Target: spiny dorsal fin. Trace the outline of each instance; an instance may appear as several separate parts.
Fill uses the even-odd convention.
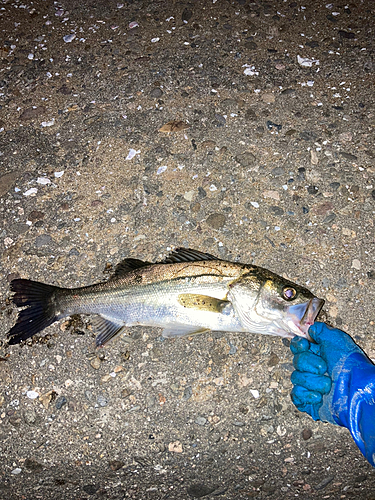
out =
[[[129,272],[139,268],[145,267],[151,265],[152,263],[139,260],[140,259],[126,258],[117,265],[114,272],[111,276],[111,279],[115,279],[121,277]]]
[[[161,263],[169,264],[173,263],[188,262],[204,261],[209,260],[222,260],[210,254],[187,248],[177,248],[168,255]]]

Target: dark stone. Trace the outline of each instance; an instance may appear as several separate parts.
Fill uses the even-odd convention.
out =
[[[332,213],[328,215],[327,215],[323,221],[323,223],[328,224],[332,222],[336,219],[336,214]]]
[[[275,215],[279,216],[284,214],[284,210],[280,207],[276,206],[270,206],[269,209],[269,211]]]
[[[333,481],[334,477],[335,476],[331,475],[323,479],[319,484],[315,486],[315,490],[321,490],[325,488],[329,484]]]
[[[57,398],[55,404],[56,409],[60,409],[67,403],[67,399],[63,396],[61,396]]]
[[[269,120],[266,123],[267,129],[272,131],[273,130],[277,130],[278,132],[282,130],[282,125],[280,124],[276,124],[273,122]]]
[[[313,433],[311,429],[309,428],[304,428],[301,434],[302,438],[306,441],[312,437]]]
[[[213,122],[216,127],[222,127],[226,124],[226,120],[225,117],[219,114],[215,113],[215,118],[214,122]]]
[[[114,460],[109,462],[109,465],[112,471],[116,471],[122,468],[125,464],[126,463],[116,460]]]
[[[248,108],[245,113],[245,119],[251,121],[255,121],[257,120],[257,116],[255,112],[252,108]]]
[[[47,246],[51,244],[53,241],[52,237],[50,235],[46,234],[44,234],[37,236],[35,239],[35,247],[39,248],[43,246]]]
[[[310,40],[312,41],[307,41],[305,44],[305,45],[311,47],[309,48],[314,48],[319,47],[319,43],[318,41]]]
[[[183,400],[187,401],[188,400],[191,398],[192,394],[192,388],[191,386],[187,386],[184,390],[183,396]]]
[[[155,98],[159,98],[163,95],[163,91],[159,88],[154,88],[150,93],[150,97]]]
[[[307,190],[310,195],[315,195],[317,194],[319,189],[317,188],[319,187],[313,186],[309,186],[308,185]]]
[[[332,188],[330,189],[336,190],[340,187],[340,183],[338,182],[333,182],[328,185]]]
[[[270,367],[276,366],[279,362],[280,360],[279,358],[275,353],[271,353],[270,357],[267,364],[268,364],[269,368]]]
[[[338,281],[335,284],[336,289],[342,289],[346,287],[347,285],[347,281],[344,277],[340,277]]]
[[[344,31],[346,30],[339,30],[338,33],[340,37],[347,39],[354,39],[355,37],[355,33]]]
[[[350,161],[355,161],[359,158],[357,156],[349,153],[343,152],[338,153],[344,158]]]
[[[309,213],[309,208],[307,207],[302,207],[303,214],[305,214]]]
[[[75,248],[72,248],[69,252],[69,254],[67,255],[72,256],[78,256],[80,255],[79,251]]]
[[[201,498],[210,494],[217,488],[215,487],[211,487],[202,483],[196,483],[187,487],[187,493],[191,496],[195,498]]]
[[[28,458],[27,458],[24,463],[24,465],[26,468],[35,472],[39,472],[43,470],[43,465],[38,462],[35,460]]]
[[[282,338],[282,342],[285,347],[289,348],[290,346],[290,340],[286,338]]]
[[[369,279],[375,279],[375,270],[371,270],[367,272],[367,275]]]
[[[246,43],[245,41],[244,47],[247,49],[252,50],[256,50],[258,46],[257,45],[254,41],[247,41]]]
[[[309,141],[315,141],[317,137],[317,136],[314,132],[305,130],[299,134],[299,136],[302,140]]]
[[[186,22],[190,20],[193,14],[192,10],[185,8],[183,12],[181,17],[182,19],[182,21],[186,21]]]
[[[375,190],[372,190],[371,195],[374,200],[375,200]]]
[[[90,484],[86,485],[85,485],[82,487],[83,491],[89,495],[93,495],[98,491],[99,487],[99,486],[94,485]]]
[[[295,94],[296,90],[291,88],[287,89],[285,89],[280,93],[283,95],[288,95]]]

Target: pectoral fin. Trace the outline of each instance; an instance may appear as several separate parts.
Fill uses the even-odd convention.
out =
[[[185,324],[174,323],[169,325],[163,330],[162,335],[164,338],[179,337],[194,335],[200,334],[211,330],[203,327],[199,327]]]
[[[92,323],[94,327],[98,334],[95,340],[96,346],[99,347],[104,346],[108,342],[114,337],[119,334],[122,329],[124,328],[124,324],[110,319],[98,316],[92,318]]]
[[[184,294],[180,294],[178,297],[178,301],[183,307],[188,308],[196,309],[202,311],[213,312],[218,313],[222,313],[225,308],[230,302],[209,296],[196,294],[191,294],[188,293]]]

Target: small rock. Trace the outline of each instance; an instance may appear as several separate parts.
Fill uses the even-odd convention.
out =
[[[60,409],[67,403],[67,399],[63,396],[59,396],[61,397],[58,397],[55,403],[55,408],[59,410]]]
[[[352,266],[351,267],[357,270],[360,270],[361,268],[361,263],[358,259],[354,259],[352,262]]]
[[[256,158],[253,154],[252,152],[247,151],[243,153],[240,153],[242,154],[236,156],[235,159],[241,166],[245,167],[249,167],[254,166],[256,162]]]
[[[163,91],[159,88],[154,88],[150,93],[150,97],[155,98],[159,98],[163,95]]]
[[[12,470],[11,473],[11,474],[16,475],[20,474],[22,471],[22,469],[20,468],[16,468]]]
[[[89,495],[93,495],[98,491],[99,487],[99,486],[94,485],[90,484],[86,485],[85,485],[82,487],[83,491]]]
[[[112,471],[116,471],[122,468],[125,464],[126,463],[116,460],[114,460],[109,462],[109,465]]]
[[[216,487],[211,487],[205,484],[201,483],[196,483],[187,487],[187,493],[191,496],[195,498],[201,498],[210,494],[214,491],[215,491]]]
[[[43,246],[47,246],[52,244],[53,240],[51,236],[47,234],[43,234],[38,236],[35,238],[35,243],[34,243],[36,248],[39,248]]]
[[[103,395],[99,395],[97,398],[97,403],[102,407],[104,407],[108,405],[108,400]]]
[[[34,472],[39,472],[43,470],[43,465],[35,460],[28,458],[27,458],[24,463],[25,467],[29,470],[33,471]]]
[[[190,399],[192,397],[193,391],[192,393],[192,388],[191,386],[187,386],[184,390],[184,391],[182,399],[186,401]]]
[[[205,425],[207,421],[207,419],[203,417],[200,417],[200,416],[196,418],[195,423],[201,426]]]
[[[23,413],[23,418],[26,424],[29,425],[35,425],[37,418],[36,414],[34,410],[25,410]]]
[[[331,475],[322,480],[319,484],[315,486],[315,490],[320,490],[324,489],[327,485],[333,481],[334,477],[335,476]]]
[[[316,195],[318,193],[319,189],[317,186],[309,186],[308,185],[307,190],[310,195]]]
[[[313,433],[311,429],[309,428],[304,428],[301,434],[302,438],[306,441],[312,437]]]
[[[96,369],[96,370],[100,368],[101,364],[100,358],[96,357],[90,361],[90,365],[95,369]]]
[[[168,451],[170,452],[177,453],[182,453],[183,450],[182,445],[180,441],[177,441],[169,443],[168,447]]]
[[[358,157],[355,155],[349,153],[343,152],[338,153],[344,158],[350,161],[354,161],[358,160]]]
[[[281,124],[277,124],[269,120],[266,123],[267,129],[271,131],[275,131],[278,132],[282,130],[282,126]]]
[[[268,364],[269,368],[270,367],[276,366],[279,362],[280,360],[279,358],[275,353],[271,353],[270,357],[267,364]]]
[[[226,219],[225,215],[217,213],[213,213],[215,214],[211,214],[207,217],[206,222],[210,227],[217,230],[222,228],[225,224],[226,223]]]
[[[24,110],[20,116],[20,120],[25,121],[33,120],[39,117],[45,113],[47,109],[43,106],[39,106],[34,108],[30,107]]]

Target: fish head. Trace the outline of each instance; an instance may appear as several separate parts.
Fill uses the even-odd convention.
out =
[[[228,297],[233,303],[234,308],[241,320],[243,325],[250,332],[266,334],[292,338],[296,335],[304,337],[311,341],[308,330],[315,320],[325,301],[318,298],[307,289],[269,271],[261,268],[257,268],[232,286]]]

